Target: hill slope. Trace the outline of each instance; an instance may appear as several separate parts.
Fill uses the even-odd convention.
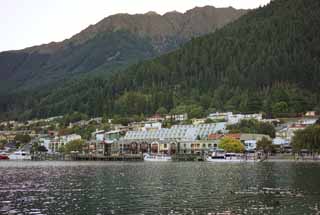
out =
[[[161,108],[161,111],[182,112],[187,111],[192,116],[201,116],[206,111],[225,110],[249,112],[261,111],[274,114],[287,114],[303,112],[309,109],[320,108],[320,20],[320,2],[316,0],[277,0],[271,2],[268,6],[250,12],[235,22],[210,35],[194,39],[179,50],[151,60],[134,65],[122,72],[113,75],[111,79],[105,80],[92,78],[77,82],[71,82],[63,88],[43,95],[36,96],[37,100],[29,100],[23,104],[12,106],[22,108],[27,116],[45,116],[78,111],[84,112],[91,115],[114,114],[128,115],[139,114],[152,114]]]
[[[108,17],[96,24],[91,26],[69,39],[62,42],[49,44],[33,47],[18,51],[12,51],[0,53],[0,94],[7,94],[7,90],[28,89],[34,89],[38,87],[43,87],[49,84],[56,84],[60,82],[84,74],[99,73],[107,73],[112,70],[125,67],[130,64],[142,60],[151,58],[172,50],[194,37],[212,32],[230,22],[235,20],[246,12],[245,10],[236,10],[232,8],[224,8],[204,7],[192,9],[184,14],[174,12],[168,13],[162,16],[155,13],[139,14],[135,15],[119,14]]]

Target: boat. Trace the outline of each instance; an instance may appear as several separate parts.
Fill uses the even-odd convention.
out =
[[[8,160],[10,158],[5,154],[0,154],[0,160]]]
[[[232,163],[249,162],[255,162],[259,160],[251,159],[247,159],[245,156],[234,153],[229,153],[213,152],[212,155],[207,157],[206,160],[206,161],[211,162],[219,162],[223,163],[225,162]]]
[[[163,154],[151,154],[145,153],[144,156],[144,161],[148,161],[161,162],[171,161],[172,160],[171,156]]]
[[[31,160],[31,155],[28,153],[24,151],[17,151],[9,155],[9,159],[12,160]]]

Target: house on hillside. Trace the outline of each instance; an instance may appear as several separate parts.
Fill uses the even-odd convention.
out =
[[[165,120],[166,119],[159,114],[156,114],[152,116],[148,118],[147,117],[147,121],[152,122],[161,122]]]
[[[315,111],[309,111],[305,113],[305,116],[308,117],[313,117],[317,116],[317,112]]]
[[[184,121],[188,120],[188,116],[186,112],[185,114],[177,114],[167,115],[165,116],[165,120],[172,121]]]
[[[59,152],[60,148],[72,141],[79,140],[81,140],[82,139],[80,135],[75,134],[71,134],[71,135],[60,136],[56,136],[52,139],[51,140],[48,149],[55,153],[55,152]]]

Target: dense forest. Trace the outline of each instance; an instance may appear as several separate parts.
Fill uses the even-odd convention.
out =
[[[52,116],[77,111],[94,116],[107,114],[111,116],[118,115],[126,116],[135,115],[146,115],[161,111],[174,113],[187,112],[193,117],[201,116],[213,111],[257,112],[261,111],[269,115],[285,116],[302,112],[312,109],[320,110],[320,0],[277,0],[271,2],[268,6],[251,11],[233,23],[210,35],[194,39],[178,50],[154,59],[139,63],[108,78],[91,77],[66,83],[64,87],[53,90],[37,92],[25,92],[10,98],[0,98],[4,102],[1,107],[6,116],[23,118]]]

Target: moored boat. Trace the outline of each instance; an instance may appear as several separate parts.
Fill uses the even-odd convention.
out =
[[[4,154],[0,154],[0,160],[8,160],[10,158],[8,156]]]
[[[17,151],[9,155],[9,159],[12,160],[31,160],[31,155],[28,153],[24,151]]]
[[[145,153],[144,156],[144,161],[148,161],[161,162],[171,161],[172,160],[171,156],[163,154],[151,154]]]
[[[232,163],[249,162],[254,162],[259,161],[254,159],[249,159],[242,155],[241,155],[234,153],[225,153],[213,152],[212,155],[207,157],[206,160],[209,162],[227,162]]]

